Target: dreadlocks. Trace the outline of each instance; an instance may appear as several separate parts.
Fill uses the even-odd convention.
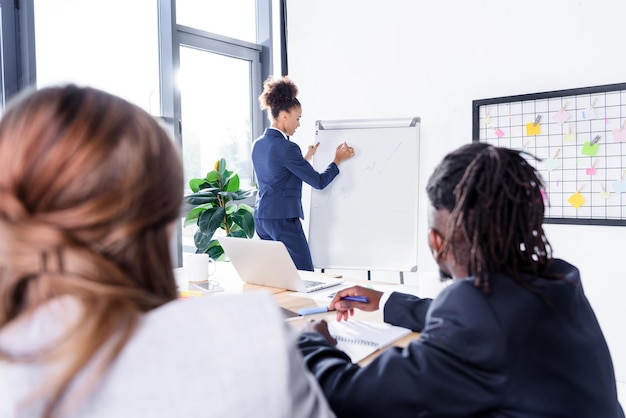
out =
[[[489,274],[493,272],[504,272],[534,292],[531,281],[523,279],[522,274],[526,274],[533,278],[544,274],[551,261],[551,248],[542,228],[544,217],[544,206],[539,175],[525,157],[536,158],[527,153],[493,146],[478,141],[464,146],[447,155],[435,170],[428,183],[427,192],[432,205],[437,209],[447,209],[450,213],[443,251],[452,251],[455,259],[465,264],[468,272],[475,277],[475,285],[488,294],[490,290]]]

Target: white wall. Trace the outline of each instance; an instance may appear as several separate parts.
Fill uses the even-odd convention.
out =
[[[294,139],[303,146],[313,142],[315,120],[421,116],[420,202],[427,202],[424,189],[428,176],[445,153],[471,140],[471,100],[624,82],[624,21],[626,2],[619,0],[526,0],[522,1],[474,0],[417,1],[413,0],[289,0],[287,5],[289,73],[299,87],[303,111],[302,125]],[[620,301],[626,292],[626,274],[621,262],[626,227],[548,225],[546,229],[557,256],[573,261],[582,271],[585,288],[606,335],[614,360],[622,403],[626,405],[626,334],[619,322],[626,317],[626,305]],[[418,270],[429,273],[437,270],[425,243],[425,207],[421,205],[420,232],[425,244],[418,251]],[[407,281],[416,279],[409,274]]]

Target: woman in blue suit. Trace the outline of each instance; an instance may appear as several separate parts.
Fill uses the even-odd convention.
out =
[[[301,199],[303,181],[317,189],[324,189],[339,173],[338,164],[354,155],[354,149],[344,143],[337,147],[335,157],[323,173],[318,173],[309,162],[317,150],[319,143],[309,146],[307,154],[303,156],[300,147],[288,139],[300,125],[302,108],[297,96],[298,88],[288,77],[276,78],[270,76],[264,83],[264,89],[259,98],[261,109],[268,109],[271,126],[253,143],[252,158],[259,188],[254,215],[256,233],[262,239],[280,241],[284,243],[298,269],[313,271],[313,265],[309,248],[300,219],[304,218]]]

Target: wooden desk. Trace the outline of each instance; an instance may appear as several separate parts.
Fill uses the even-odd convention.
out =
[[[290,310],[296,312],[300,309],[318,306],[323,306],[325,301],[304,297],[294,297],[295,292],[282,289],[264,286],[248,284],[241,280],[232,266],[229,262],[218,262],[215,274],[211,276],[211,279],[217,281],[223,287],[225,293],[237,293],[262,290],[269,291],[273,294],[279,306]],[[304,316],[300,318],[294,318],[288,322],[293,326],[299,329],[312,319],[324,319],[329,322],[336,320],[336,311]],[[376,322],[383,322],[383,315],[382,311],[367,312],[358,310],[355,310],[354,319]],[[396,342],[392,345],[403,347],[419,337],[419,333],[414,332]],[[358,364],[363,365],[368,363],[378,355],[383,350],[379,350],[363,360]],[[366,285],[376,285],[377,282],[347,279],[351,283]],[[223,292],[216,293],[208,293],[203,296],[206,298],[215,297]],[[403,285],[397,284],[392,286],[402,292]],[[388,287],[390,283],[377,283]],[[194,290],[190,283],[188,290]]]

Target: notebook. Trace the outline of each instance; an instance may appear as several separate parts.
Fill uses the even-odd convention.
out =
[[[337,348],[345,352],[350,358],[353,363],[357,363],[370,355],[379,349],[383,348],[393,343],[403,337],[411,333],[410,329],[383,323],[377,323],[351,319],[347,321],[329,321],[328,326],[330,334],[337,340]]]
[[[321,273],[298,270],[283,243],[278,241],[229,237],[219,237],[218,240],[236,271],[242,280],[247,283],[267,286],[302,292],[311,292],[338,285],[344,281]]]

